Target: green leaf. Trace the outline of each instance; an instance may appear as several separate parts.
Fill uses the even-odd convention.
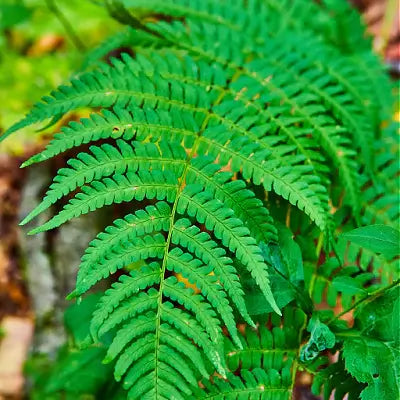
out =
[[[317,357],[319,353],[327,349],[334,347],[336,341],[334,333],[332,332],[326,324],[320,322],[319,317],[310,319],[307,330],[312,334],[307,344],[302,347],[300,355],[300,359],[304,362],[313,360]]]
[[[400,252],[400,231],[389,226],[378,224],[358,228],[343,234],[339,237],[357,244],[363,247],[390,258],[399,254]]]
[[[292,283],[298,286],[304,286],[304,273],[302,257],[301,249],[294,239],[293,236],[294,236],[290,229],[285,226],[281,224],[277,224],[279,239],[280,248],[283,260],[287,267],[287,275]]]
[[[380,341],[360,334],[358,337],[344,339],[343,353],[346,369],[360,382],[367,383],[368,387],[361,392],[361,400],[373,400],[377,399],[394,400],[398,400],[400,391],[400,381],[399,377],[400,369],[400,353],[399,348],[391,343]]]
[[[23,22],[29,18],[31,14],[31,10],[22,4],[19,4],[11,2],[6,2],[0,5],[0,28],[1,30],[10,28],[22,22]]]
[[[245,293],[245,301],[248,312],[251,315],[258,315],[272,312],[274,311],[270,303],[266,301],[265,297],[261,291],[257,286],[253,285],[250,279],[242,279]],[[269,272],[270,285],[273,293],[279,294],[276,298],[276,302],[279,308],[281,309],[290,303],[295,297],[295,293],[294,289],[286,279],[280,275],[270,267]]]
[[[339,357],[339,375],[334,367],[329,373],[347,379],[347,389],[357,376],[360,386],[380,397],[388,396],[374,376],[382,367],[368,365],[382,357],[389,359],[381,344],[394,348],[398,303],[366,296],[376,310],[358,301],[376,277],[367,271],[382,271],[381,278],[392,283],[393,269],[371,263],[370,248],[388,257],[396,255],[399,235],[365,232],[366,227],[343,235],[347,254],[338,254],[338,264],[329,263],[331,236],[336,228],[347,231],[362,219],[363,225],[398,223],[396,151],[392,143],[375,143],[390,138],[378,130],[391,107],[390,82],[378,59],[369,50],[361,24],[357,24],[342,0],[311,1],[307,0],[126,0],[106,2],[108,11],[128,28],[127,33],[107,42],[93,57],[99,59],[36,104],[23,120],[13,125],[0,137],[0,141],[13,132],[37,124],[48,127],[58,121],[74,120],[51,140],[46,149],[26,162],[24,166],[51,159],[61,153],[68,166],[59,169],[43,201],[22,221],[22,225],[54,206],[58,213],[31,233],[53,230],[75,218],[103,209],[102,215],[120,217],[122,202],[131,213],[109,225],[90,245],[83,258],[73,296],[80,297],[101,280],[103,295],[90,319],[88,310],[76,306],[76,324],[69,327],[77,343],[85,342],[87,320],[91,319],[90,331],[95,341],[106,334],[113,339],[78,355],[74,354],[50,383],[73,381],[73,386],[90,382],[85,374],[103,375],[98,369],[99,355],[107,345],[106,361],[114,364],[114,376],[128,391],[127,398],[154,400],[196,398],[287,400],[292,395],[300,346],[307,317],[314,310],[310,297],[333,308],[340,302],[344,309],[358,305],[355,328],[348,333],[354,349],[378,347],[380,354],[360,366],[346,360],[355,377],[344,371],[345,359]],[[315,313],[308,326],[311,338],[301,351],[301,359],[320,366],[328,360],[318,353],[334,347],[338,336],[346,323],[338,319],[328,326],[334,310]],[[228,370],[223,346],[228,337],[234,347],[229,353],[239,361],[236,370]],[[246,333],[246,344],[240,336],[243,320],[257,330]],[[337,378],[333,389],[337,400],[344,393]],[[288,312],[290,302],[300,306],[299,317]],[[202,394],[197,396],[199,374],[205,377]],[[249,314],[264,314],[256,327]],[[310,270],[306,292],[303,262]],[[75,121],[82,108],[90,118]],[[108,369],[103,382],[96,383],[96,388],[110,382]],[[275,228],[276,220],[289,226]],[[343,217],[336,227],[332,218]],[[123,7],[133,6],[131,14]],[[365,249],[359,250],[360,237]]]
[[[345,366],[349,373],[360,382],[368,385],[361,393],[361,400],[372,400],[376,399],[395,400],[399,399],[400,387],[400,339],[399,335],[400,321],[400,307],[400,287],[398,286],[387,291],[382,295],[359,309],[355,315],[354,329],[347,333],[343,333],[343,355],[345,362]]]
[[[362,286],[360,282],[353,278],[349,276],[337,276],[332,280],[332,284],[335,289],[345,294],[351,295],[360,294],[366,294],[366,290],[362,288]]]
[[[101,296],[101,293],[95,293],[97,294],[92,294],[83,299],[80,303],[76,303],[69,306],[66,310],[64,314],[64,323],[67,330],[71,333],[74,340],[75,345],[79,347],[87,343],[89,334],[89,322],[92,314]]]
[[[66,354],[65,358],[61,359],[53,370],[45,391],[50,392],[66,391],[78,394],[94,394],[102,384],[104,384],[110,379],[112,367],[107,365],[102,365],[101,362],[105,354],[105,349],[101,347],[90,347],[79,351],[71,351]],[[95,369],[92,368],[93,365],[97,365]]]
[[[301,251],[299,245],[294,241],[292,232],[282,224],[277,223],[279,244],[272,243],[266,244],[262,242],[259,244],[265,260],[270,267],[269,272],[273,293],[280,293],[277,297],[277,303],[280,308],[285,306],[295,299],[297,300],[302,309],[308,312],[312,311],[313,306],[308,294],[304,289],[304,270]],[[254,315],[270,312],[270,307],[259,299],[258,293],[256,295],[253,290],[245,297],[250,311]]]
[[[400,342],[399,331],[400,333],[400,315],[399,311],[400,307],[400,287],[398,282],[397,285],[389,290],[383,291],[383,294],[372,301],[364,303],[363,307],[358,308],[355,314],[355,321],[354,326],[356,328],[369,336],[377,338],[387,342]]]

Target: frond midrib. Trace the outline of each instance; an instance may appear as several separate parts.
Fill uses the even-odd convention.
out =
[[[159,362],[158,350],[160,343],[160,337],[161,315],[163,296],[163,288],[165,281],[165,274],[167,265],[168,255],[172,241],[173,227],[174,227],[178,204],[180,197],[183,193],[186,182],[186,178],[191,160],[196,152],[200,137],[209,122],[209,117],[205,117],[196,138],[196,140],[190,152],[187,156],[184,169],[179,179],[179,184],[176,196],[171,210],[170,225],[170,229],[168,233],[161,268],[161,275],[159,287],[159,294],[156,318],[156,333],[155,356],[155,380],[158,381],[158,370],[157,366]],[[156,383],[155,387],[156,399],[158,396],[157,394],[158,390],[158,386]],[[223,97],[219,97],[215,102],[221,101]]]

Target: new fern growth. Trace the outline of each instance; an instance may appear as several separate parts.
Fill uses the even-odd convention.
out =
[[[325,308],[341,305],[352,310],[369,296],[380,298],[383,288],[374,284],[382,271],[382,282],[394,291],[398,274],[396,254],[388,257],[338,238],[336,233],[371,224],[397,225],[399,216],[395,178],[399,170],[390,140],[396,142],[396,133],[381,132],[381,122],[391,117],[392,105],[389,80],[377,57],[373,55],[358,16],[344,1],[274,0],[112,0],[105,2],[111,14],[127,27],[88,55],[84,71],[37,103],[23,120],[11,127],[3,137],[27,126],[50,121],[50,126],[75,110],[92,108],[90,116],[62,127],[43,151],[26,161],[23,166],[41,163],[69,150],[83,149],[58,171],[42,202],[21,222],[26,224],[61,200],[65,203],[61,210],[31,233],[44,232],[97,209],[127,202],[132,212],[115,220],[89,244],[80,264],[75,291],[69,297],[80,298],[104,278],[114,281],[98,302],[90,323],[90,340],[101,341],[110,336],[104,361],[114,365],[114,378],[122,383],[129,399],[288,399],[292,397],[297,372],[303,368],[317,373],[328,360],[318,354],[332,347],[345,350],[337,363],[322,371],[360,385],[349,389],[366,400],[381,393],[379,378],[361,373],[348,358],[353,339],[343,339],[347,328],[330,312],[313,311],[313,305],[326,299]],[[133,50],[104,62],[103,57],[120,46]],[[327,332],[337,338],[328,347]],[[298,348],[310,337],[308,345],[301,353]],[[395,337],[386,340],[394,349]],[[369,341],[383,339],[380,333]]]

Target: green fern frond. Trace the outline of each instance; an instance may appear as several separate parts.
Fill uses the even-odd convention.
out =
[[[203,265],[198,259],[194,259],[189,253],[184,253],[179,248],[175,248],[169,253],[166,265],[167,270],[180,274],[192,284],[194,284],[215,308],[228,330],[236,344],[239,348],[241,345],[237,335],[237,331],[232,309],[229,304],[224,291],[219,286],[215,275],[210,275],[212,269],[208,266]],[[183,226],[179,222],[183,220],[178,220],[175,226]]]
[[[185,187],[177,204],[177,213],[183,213],[187,212],[191,217],[195,217],[199,223],[204,223],[207,229],[213,231],[216,237],[230,250],[235,253],[238,259],[249,271],[262,291],[268,301],[279,315],[280,313],[279,309],[276,304],[270,289],[267,267],[262,256],[261,251],[254,238],[251,237],[248,230],[239,219],[231,218],[234,215],[232,210],[223,206],[223,204],[206,191],[200,191],[198,186],[190,185]]]
[[[105,144],[99,147],[91,146],[90,153],[79,153],[76,159],[70,159],[68,162],[69,168],[61,168],[55,177],[41,204],[32,211],[20,224],[25,224],[52,205],[56,203],[61,197],[65,196],[88,183],[94,180],[100,181],[105,177],[137,172],[139,168],[143,169],[162,170],[167,166],[170,170],[178,175],[182,173],[183,164],[186,156],[181,146],[174,146],[161,142],[158,148],[155,144],[149,143],[142,144],[134,142],[130,144],[122,140],[117,140],[116,147],[109,144]]]
[[[90,185],[82,186],[82,191],[69,201],[62,211],[40,227],[33,229],[29,234],[33,234],[56,228],[70,219],[75,218],[94,210],[114,203],[129,202],[133,200],[142,200],[146,198],[161,200],[165,199],[171,201],[175,198],[178,188],[176,175],[170,170],[164,172],[156,170],[151,172],[141,171],[137,173],[115,174],[108,178],[91,181]]]
[[[267,370],[272,369],[280,371],[284,368],[291,368],[299,350],[300,340],[299,333],[305,322],[305,315],[301,310],[289,307],[285,307],[282,319],[271,318],[271,328],[267,328],[266,325],[261,323],[256,330],[247,327],[241,337],[243,349],[237,349],[230,340],[226,340],[225,349],[227,364],[231,371],[235,371],[241,368],[247,369],[260,368]]]
[[[363,271],[372,270],[375,275],[381,277],[382,281],[387,282],[398,279],[400,271],[400,260],[396,257],[387,257],[353,243],[343,243],[341,248],[339,247],[340,250],[344,248],[343,252],[346,262],[359,265]]]
[[[354,161],[344,159],[353,156],[354,154],[345,149],[342,144],[331,142],[329,130],[322,118],[316,119],[313,115],[324,110],[316,106],[299,103],[298,105],[290,98],[286,95],[284,98],[291,108],[297,110],[303,121],[311,124],[315,131],[320,137],[320,141],[337,165],[342,177],[343,182],[346,188],[347,196],[357,215],[359,210],[358,203],[358,198],[357,179],[354,168]],[[195,46],[200,46],[204,43],[194,37],[187,37],[185,41],[181,36],[188,36],[179,29],[179,24],[174,23],[168,29],[165,23],[160,22],[156,24],[148,25],[159,34],[163,35],[166,40],[163,44],[169,46],[173,42],[175,47],[178,42],[180,47],[192,54],[202,57],[211,58],[213,62],[222,63],[239,71],[243,59],[239,60],[239,64],[235,66],[235,58],[231,53],[228,58],[226,54],[215,54],[211,55],[215,41],[211,43],[207,43],[203,50]],[[362,148],[366,160],[370,164],[370,155],[369,146],[364,144],[367,142],[358,140],[359,133],[361,132],[358,127],[365,127],[362,131],[364,136],[366,132],[369,137],[370,144],[373,133],[371,126],[372,122],[363,118],[363,124],[357,124],[353,118],[354,112],[351,116],[345,108],[339,105],[342,101],[348,102],[349,98],[342,94],[342,90],[329,88],[329,91],[317,88],[313,89],[314,84],[310,84],[311,88],[315,92],[323,95],[325,103],[327,99],[331,103],[332,111],[338,115],[337,123],[332,121],[333,132],[335,132],[336,124],[343,121],[354,135],[354,139],[359,143]],[[208,9],[207,12],[194,13],[195,17],[189,12],[185,19],[189,20],[192,27],[191,31],[204,38],[215,37],[216,32],[227,30],[230,31],[225,36],[234,32],[238,35],[236,31],[241,32],[239,28],[222,22],[211,28],[209,23],[213,24],[212,17],[208,23],[203,23],[203,20],[207,20],[213,13],[221,13],[222,9]],[[153,2],[158,11],[174,17],[174,6],[179,13],[179,5],[166,3]],[[281,91],[282,81],[281,83],[279,76],[276,78],[280,88],[274,86],[274,80],[270,81],[266,81],[259,79],[260,86],[267,86],[271,92]],[[244,39],[242,35],[234,39],[225,37],[220,39],[219,43],[228,42],[237,42]],[[254,75],[255,71],[250,68],[250,71],[244,64],[241,73],[245,75]],[[151,4],[149,3],[144,6],[141,2],[128,2],[128,4],[151,9]],[[192,7],[201,7],[196,2],[189,4],[185,4],[184,9]],[[339,102],[335,101],[333,94],[329,96],[327,92],[336,94]],[[291,87],[287,89],[289,93],[296,87],[291,83]],[[274,54],[274,60],[279,59],[273,51],[268,54]],[[303,79],[304,74],[300,74],[298,79]],[[338,74],[330,74],[336,79]],[[190,44],[191,41],[197,44],[194,46]],[[178,36],[174,39],[171,37],[175,34]],[[272,64],[269,59],[267,65]],[[282,40],[283,44],[289,41]],[[357,95],[359,99],[364,97]],[[200,28],[204,32],[199,32]],[[213,35],[208,34],[213,31]],[[325,121],[330,120],[325,117]],[[168,13],[172,10],[172,14]],[[246,20],[242,18],[242,22]],[[242,48],[246,46],[238,46]],[[322,79],[326,79],[323,75]],[[250,44],[246,42],[247,46]]]
[[[231,258],[227,257],[224,249],[217,247],[217,244],[211,240],[209,235],[205,232],[200,232],[199,228],[190,224],[190,221],[186,219],[181,219],[174,225],[172,237],[172,242],[182,247],[186,248],[192,253],[196,255],[205,265],[209,266],[211,270],[221,283],[225,289],[240,313],[243,317],[250,325],[255,325],[247,311],[243,296],[244,294],[235,268],[232,264]],[[184,273],[183,267],[181,273]]]
[[[249,85],[249,81],[257,87],[256,93],[265,103],[264,92],[268,93],[268,100],[280,104],[285,104],[289,112],[288,116],[292,117],[292,111],[315,135],[317,140],[338,168],[349,200],[357,215],[359,211],[358,198],[358,185],[354,167],[354,162],[351,158],[355,153],[347,148],[349,142],[342,136],[338,136],[338,125],[326,112],[323,106],[319,103],[315,103],[315,99],[310,95],[302,95],[300,91],[303,86],[296,86],[291,81],[287,83],[278,78],[276,83],[262,72],[256,65],[260,60],[246,64],[243,59],[235,63],[235,57],[231,54],[226,54],[223,49],[215,47],[214,42],[204,43],[196,38],[188,37],[186,45],[181,36],[170,38],[171,33],[169,29],[167,38],[168,42],[177,43],[191,54],[195,56],[205,57],[214,63],[219,63],[226,68],[231,68],[233,72],[246,78],[245,84],[241,81],[241,77],[232,85],[235,89],[236,84],[239,89]],[[210,37],[209,27],[205,24],[204,31],[197,32],[194,25],[193,30],[200,37]],[[237,42],[234,38],[222,33],[218,43],[227,42]],[[191,40],[198,43],[202,48],[190,45]],[[213,35],[224,29],[219,27],[214,29]]]
[[[178,108],[172,108],[168,111],[159,109],[130,107],[126,109],[116,107],[112,111],[103,109],[102,114],[93,113],[89,118],[80,119],[80,123],[72,122],[68,126],[61,129],[61,133],[56,134],[52,140],[42,152],[32,157],[21,165],[24,167],[39,162],[47,160],[73,147],[103,139],[122,139],[128,141],[134,139],[143,140],[148,137],[170,137],[175,134],[177,142],[187,136],[191,135],[199,129],[199,125],[194,116],[189,113],[185,114],[183,119]]]
[[[398,194],[400,189],[398,177],[400,170],[398,162],[400,150],[398,145],[399,123],[392,122],[382,133],[382,137],[375,142],[374,149],[376,156],[376,162],[377,172],[374,176],[374,181],[366,174],[362,174],[362,185],[363,189],[362,193],[363,221],[365,225],[380,223],[397,227],[400,220],[400,207]]]
[[[195,158],[188,170],[187,178],[188,182],[195,184],[199,184],[210,193],[214,197],[224,203],[228,207],[232,209],[237,217],[244,222],[257,242],[263,241],[267,243],[271,241],[277,241],[277,232],[268,210],[260,199],[248,188],[243,180],[239,179],[233,180],[234,174],[229,171],[221,171],[221,166],[213,162],[212,157],[203,156]]]
[[[312,48],[315,47],[315,36],[319,36],[323,41],[342,46],[335,56],[329,55],[334,49],[326,44],[319,46],[318,53],[322,50],[326,53],[318,55],[320,60],[329,60],[329,65],[322,63],[315,64],[315,68],[325,68],[326,73],[335,77],[346,83],[346,90],[353,94],[357,92],[357,97],[361,104],[370,108],[375,102],[365,105],[366,99],[376,97],[381,106],[379,111],[383,113],[385,119],[392,106],[392,101],[388,95],[390,83],[384,73],[377,57],[371,54],[369,50],[369,43],[365,40],[364,27],[358,15],[349,5],[346,1],[328,1],[321,5],[302,0],[278,2],[274,1],[258,1],[246,2],[246,8],[242,2],[231,1],[217,6],[213,2],[187,1],[153,1],[149,2],[124,0],[123,4],[136,15],[142,18],[156,14],[161,14],[178,19],[183,17],[187,20],[220,26],[235,32],[241,32],[246,28],[247,37],[251,37],[256,42],[263,41],[270,36],[274,37],[287,32],[291,32],[291,41],[280,40],[281,45],[295,43],[295,38],[299,38],[300,45],[295,46],[295,53],[301,53],[306,57],[313,54]],[[128,29],[129,34],[133,36],[124,43],[136,46],[141,42],[140,38],[143,33]],[[372,77],[373,87],[364,84],[365,73]],[[352,67],[346,54],[353,53],[358,53],[352,57]],[[148,46],[148,35],[143,45]],[[346,53],[345,58],[339,53]]]
[[[167,203],[163,202],[159,202],[152,206],[147,206],[145,210],[138,210],[134,215],[130,214],[122,219],[115,220],[113,225],[108,227],[102,232],[91,242],[83,255],[78,274],[76,288],[74,292],[74,296],[78,296],[84,293],[90,288],[88,280],[89,275],[94,278],[92,274],[95,266],[99,269],[99,266],[111,259],[115,256],[115,251],[121,245],[131,243],[138,237],[142,237],[151,233],[161,231],[168,231],[170,227],[171,210]],[[90,279],[94,283],[104,277],[101,274],[98,279]]]
[[[321,229],[325,229],[327,216],[327,200],[325,190],[317,176],[310,174],[312,168],[305,165],[294,165],[291,169],[292,160],[297,161],[297,158],[288,156],[285,163],[279,164],[275,158],[268,160],[270,154],[263,149],[258,150],[254,143],[249,143],[247,139],[239,138],[237,140],[225,139],[224,135],[220,135],[218,140],[223,142],[219,144],[219,149],[215,147],[218,144],[211,140],[209,144],[199,149],[213,152],[215,156],[218,154],[214,149],[219,150],[219,156],[223,164],[229,164],[232,170],[236,172],[241,171],[245,179],[250,179],[256,184],[262,184],[267,191],[274,191],[310,216]],[[206,131],[203,142],[210,138]],[[302,180],[297,179],[302,175]],[[213,131],[213,135],[217,134]]]
[[[201,294],[194,295],[191,289],[187,289],[173,277],[169,277],[162,282],[163,296],[185,307],[185,311],[179,310],[165,302],[161,303],[157,302],[159,295],[157,290],[150,287],[147,293],[140,290],[157,283],[156,279],[160,279],[160,269],[158,264],[154,264],[153,270],[144,269],[142,273],[137,273],[128,278],[124,278],[109,291],[101,302],[92,319],[92,330],[94,335],[101,335],[137,314],[141,315],[140,319],[135,319],[134,331],[131,323],[119,330],[116,335],[107,357],[108,362],[118,356],[115,370],[116,378],[120,379],[123,374],[128,371],[124,381],[124,387],[133,387],[132,391],[141,390],[135,384],[147,372],[154,371],[152,388],[158,390],[162,382],[181,388],[178,382],[182,382],[181,375],[191,376],[193,372],[187,367],[188,361],[177,354],[183,350],[178,347],[174,348],[180,341],[167,341],[162,344],[167,338],[161,334],[164,326],[174,330],[173,336],[182,338],[188,349],[192,347],[191,338],[201,346],[219,372],[224,374],[224,369],[220,355],[222,338],[218,320],[215,314]],[[201,277],[201,271],[194,264],[193,274],[197,275],[196,283],[201,282],[205,293],[210,301],[219,303],[222,292],[217,293],[218,287],[211,278]],[[180,263],[186,258],[184,253],[174,251],[166,268],[181,271]],[[184,369],[168,376],[160,372],[168,369],[165,364],[169,365],[171,356],[180,362]],[[225,306],[221,303],[222,316],[226,318],[227,304],[225,298]],[[131,346],[127,346],[132,340],[136,342]],[[150,309],[158,313],[147,313]],[[205,374],[205,369],[203,365],[201,373]],[[138,341],[143,344],[137,348]],[[178,328],[178,337],[174,332]],[[137,337],[144,334],[141,340]],[[189,269],[185,265],[185,273]]]
[[[360,393],[364,387],[364,385],[358,382],[345,370],[343,360],[340,361],[329,366],[316,374],[312,385],[313,393],[318,394],[323,393],[323,399],[326,400],[330,399],[333,394],[335,399],[340,400],[347,398],[350,400],[360,400]]]
[[[231,372],[227,376],[228,380],[222,380],[214,377],[213,380],[201,380],[203,390],[198,389],[194,391],[196,398],[236,399],[239,395],[249,399],[269,398],[290,400],[292,393],[296,368],[295,361],[301,339],[300,331],[305,322],[305,316],[302,311],[292,308],[285,308],[283,319],[272,316],[269,322],[272,326],[272,330],[268,328],[265,322],[260,323],[256,330],[248,327],[241,335],[243,349],[237,349],[229,339],[225,339],[225,354],[227,365]]]
[[[378,169],[373,178],[365,171],[361,176],[361,184],[362,190],[361,194],[362,218],[363,225],[369,225],[380,223],[397,228],[399,223],[400,213],[398,192],[399,192],[397,175],[399,174],[398,158],[399,148],[397,141],[398,129],[398,124],[394,123],[384,130],[384,139],[378,139],[374,146],[376,165]],[[343,255],[343,260],[348,264],[359,265],[362,270],[372,270],[375,274],[380,276],[383,281],[388,282],[398,279],[399,273],[399,261],[397,257],[385,257],[366,248],[362,248],[354,243],[345,243],[340,244],[338,249]],[[338,225],[343,225],[343,230],[354,229],[356,226],[343,219],[343,215],[339,213],[337,217],[337,221]]]
[[[299,365],[299,349],[306,336],[307,320],[316,316],[307,293],[319,305],[325,298],[328,306],[350,308],[374,293],[378,268],[391,283],[394,263],[352,244],[334,242],[335,229],[346,231],[359,225],[384,221],[395,226],[399,218],[396,179],[398,175],[396,133],[381,134],[381,123],[391,111],[390,83],[377,57],[371,54],[360,19],[343,0],[310,1],[306,0],[108,0],[105,7],[128,28],[90,54],[82,72],[37,103],[23,120],[12,126],[1,138],[36,123],[49,127],[73,111],[90,108],[90,116],[64,126],[40,153],[27,160],[23,166],[44,162],[70,150],[75,155],[59,170],[41,202],[21,223],[28,223],[53,206],[62,203],[56,215],[30,233],[52,230],[87,213],[124,202],[128,210],[96,236],[83,255],[72,297],[80,297],[104,279],[112,286],[103,293],[91,318],[90,333],[96,343],[110,340],[104,362],[113,364],[114,376],[128,391],[128,399],[265,399],[290,399]],[[352,378],[342,368],[350,369],[359,382],[372,383],[350,367],[348,350],[339,361],[320,375],[333,381],[325,386],[326,394],[359,394],[362,388],[351,389]],[[342,324],[334,319],[324,322],[339,349]],[[246,305],[255,290],[262,311],[254,314]],[[112,59],[108,53],[122,45],[128,50]],[[307,314],[287,304],[297,301]],[[329,258],[330,244],[336,253],[338,260]]]
[[[240,376],[229,373],[226,380],[215,378],[213,385],[210,382],[204,383],[205,389],[196,393],[196,399],[212,399],[231,400],[242,397],[249,399],[267,398],[273,395],[274,400],[286,400],[290,398],[291,394],[290,371],[284,370],[281,374],[277,371],[273,369],[265,370],[258,368],[251,371],[246,370],[242,370]]]

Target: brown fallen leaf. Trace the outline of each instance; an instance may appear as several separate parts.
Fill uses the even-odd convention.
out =
[[[63,37],[56,35],[52,34],[48,34],[41,37],[29,48],[28,52],[28,56],[38,56],[49,53],[53,52],[60,49],[64,46],[65,41]]]

